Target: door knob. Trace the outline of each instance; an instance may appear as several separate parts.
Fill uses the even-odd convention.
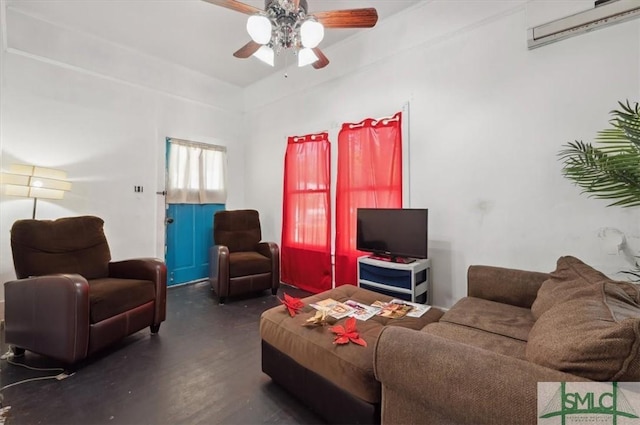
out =
[[[174,219],[170,217],[169,217],[165,219],[165,223],[168,224],[170,224],[174,222]]]

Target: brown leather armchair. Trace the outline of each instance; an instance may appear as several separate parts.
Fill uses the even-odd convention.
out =
[[[17,280],[5,283],[5,343],[12,345],[15,354],[22,354],[25,349],[72,364],[106,347],[122,338],[149,326],[152,333],[157,333],[166,315],[166,266],[161,260],[146,258],[112,262],[109,248],[103,229],[103,220],[92,215],[51,220],[19,220],[14,223],[11,230],[11,246]]]
[[[214,245],[210,251],[210,266],[209,281],[214,292],[218,295],[220,303],[224,304],[226,297],[271,289],[273,296],[277,293],[280,283],[280,272],[279,249],[277,244],[272,242],[261,242],[261,229],[258,211],[254,210],[217,211],[214,216]]]

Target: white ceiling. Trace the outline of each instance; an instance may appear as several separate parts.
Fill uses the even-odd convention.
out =
[[[240,87],[245,87],[283,69],[285,65],[294,63],[294,58],[287,55],[276,57],[276,68],[265,65],[254,58],[246,59],[236,59],[231,55],[249,40],[245,27],[247,15],[210,4],[200,0],[7,0],[7,7],[78,31],[83,32],[161,59],[168,62],[177,64]],[[379,15],[378,25],[386,18],[422,0],[308,0],[309,12],[352,8],[375,7]],[[361,31],[376,31],[372,29],[327,29],[324,41],[318,46],[325,50],[330,46]],[[259,8],[264,8],[264,0],[247,0],[243,2]]]

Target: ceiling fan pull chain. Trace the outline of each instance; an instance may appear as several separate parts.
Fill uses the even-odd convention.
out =
[[[284,55],[285,57],[285,68],[284,78],[287,79],[288,77],[288,70],[287,72],[288,66],[288,56],[285,51]]]

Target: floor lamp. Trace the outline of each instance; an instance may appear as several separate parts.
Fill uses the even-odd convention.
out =
[[[35,166],[19,164],[12,164],[9,171],[1,174],[1,182],[5,187],[5,193],[10,196],[17,196],[34,198],[32,218],[35,219],[37,203],[38,198],[43,199],[63,199],[65,191],[71,191],[71,184],[67,179],[66,171]]]

